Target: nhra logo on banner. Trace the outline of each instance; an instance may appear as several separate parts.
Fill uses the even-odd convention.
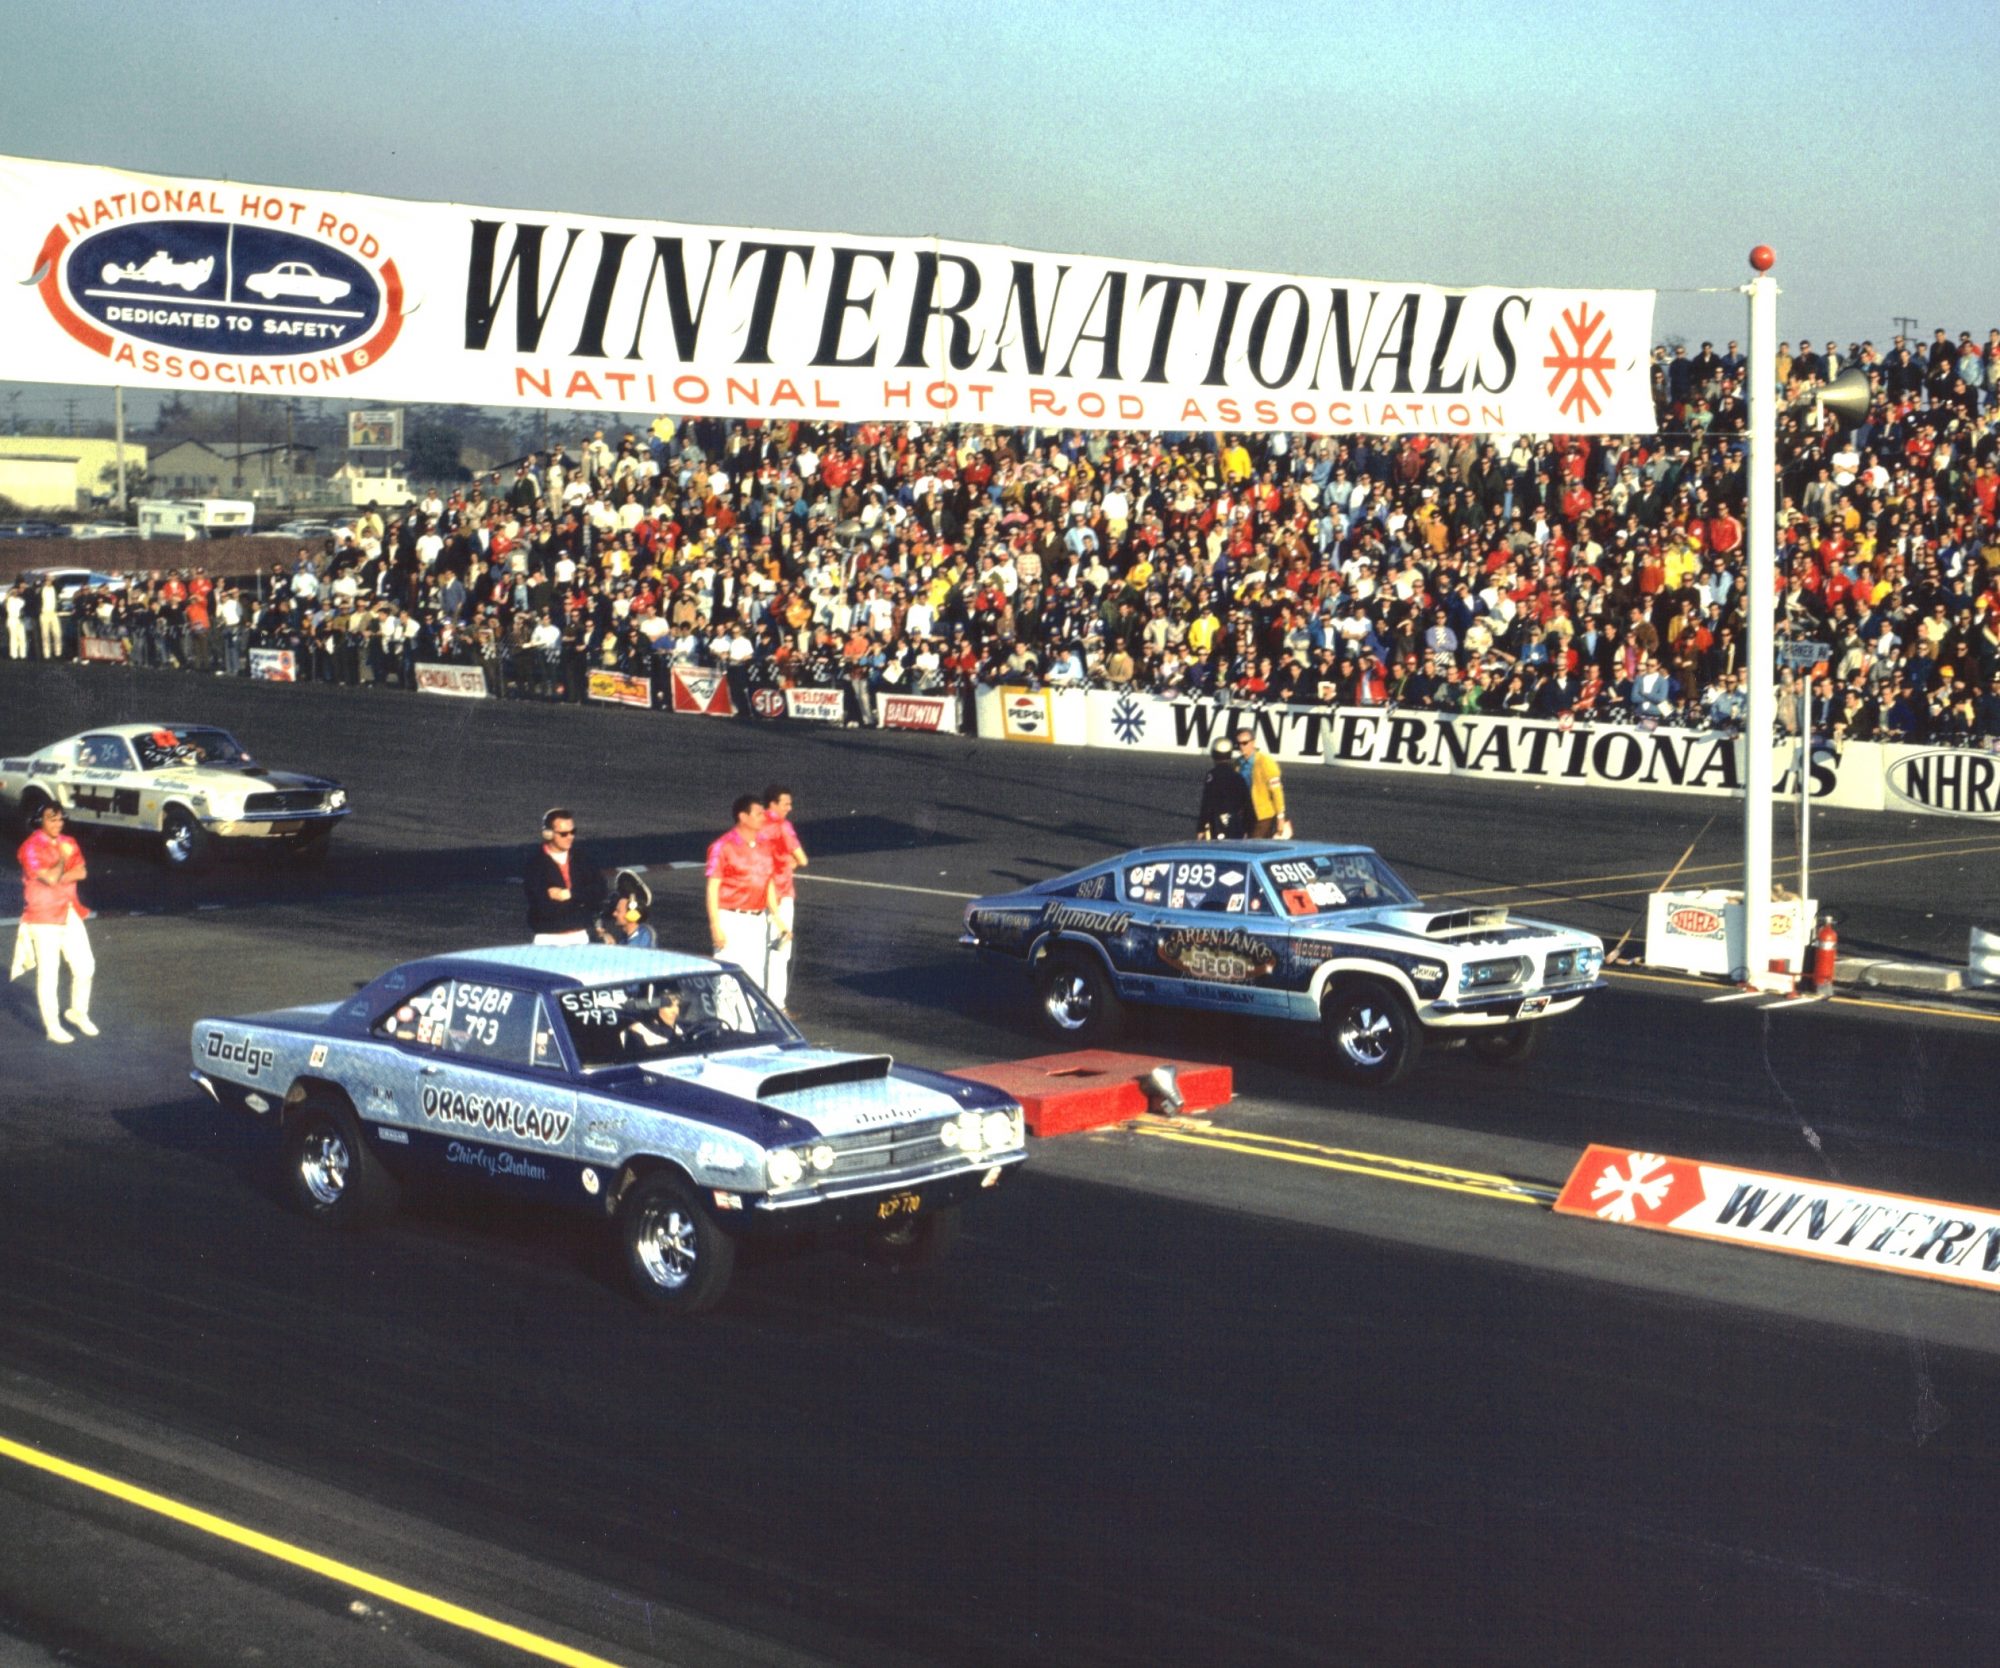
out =
[[[1555,1212],[1872,1268],[2000,1290],[2000,1212],[1793,1177],[1708,1164],[1646,1152],[1592,1145],[1584,1152],[1554,1205]]]
[[[263,648],[253,648],[249,651],[250,675],[253,680],[289,683],[297,681],[297,671],[294,651]]]
[[[49,231],[36,261],[35,278],[44,306],[70,337],[118,366],[149,377],[265,391],[331,384],[372,366],[387,353],[403,326],[403,282],[376,235],[345,212],[333,212],[300,195],[218,185],[194,187],[144,186],[77,203]]]
[[[1979,818],[2000,818],[2000,761],[1990,754],[1956,749],[1918,751],[1894,760],[1886,774],[1887,785],[1896,798],[1918,809]]]
[[[735,709],[727,681],[721,672],[708,669],[675,666],[672,670],[672,708],[674,712],[727,718],[735,716]]]

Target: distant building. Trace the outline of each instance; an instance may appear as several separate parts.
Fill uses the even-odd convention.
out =
[[[252,498],[287,505],[311,496],[316,487],[315,448],[303,444],[206,442],[193,439],[159,443],[152,460],[152,488],[158,496],[181,498]]]
[[[106,485],[104,471],[115,468],[118,449],[115,440],[12,435],[0,437],[0,495],[23,509],[74,511],[115,493],[115,484]],[[129,478],[136,482],[147,469],[148,448],[127,441],[124,452]]]

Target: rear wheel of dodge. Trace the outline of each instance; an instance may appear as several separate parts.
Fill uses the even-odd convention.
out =
[[[1323,1023],[1335,1073],[1350,1083],[1383,1088],[1402,1079],[1416,1062],[1422,1051],[1422,1032],[1407,1000],[1397,989],[1378,979],[1346,979],[1329,990],[1322,1005]]]
[[[620,1208],[618,1224],[629,1276],[637,1296],[652,1306],[673,1314],[696,1314],[712,1308],[724,1295],[734,1267],[735,1243],[696,1201],[690,1186],[674,1175],[659,1172],[640,1179],[631,1189]]]
[[[288,1187],[294,1200],[308,1217],[345,1230],[363,1226],[390,1212],[396,1202],[396,1184],[364,1141],[358,1119],[346,1104],[329,1098],[311,1097],[297,1108],[288,1124],[284,1148]]]
[[[891,1223],[872,1226],[865,1233],[864,1250],[869,1261],[898,1271],[930,1266],[944,1258],[958,1239],[961,1222],[961,1207],[955,1205],[902,1217]]]
[[[1041,963],[1034,976],[1037,1021],[1047,1035],[1075,1046],[1093,1045],[1111,1040],[1123,1029],[1124,1009],[1107,972],[1094,957],[1074,949],[1056,949]]]
[[[1525,1063],[1538,1052],[1544,1039],[1546,1023],[1524,1021],[1475,1033],[1470,1043],[1475,1056],[1485,1063],[1498,1066],[1513,1066]]]
[[[192,870],[201,867],[211,854],[213,842],[210,836],[190,812],[179,806],[171,806],[163,813],[161,852],[162,859],[171,868]]]

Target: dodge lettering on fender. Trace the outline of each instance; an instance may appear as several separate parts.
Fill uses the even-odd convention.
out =
[[[221,1105],[273,1118],[282,1127],[289,1189],[308,1215],[339,1226],[360,1223],[392,1204],[398,1183],[426,1174],[587,1210],[615,1223],[635,1290],[665,1310],[696,1313],[721,1298],[740,1236],[788,1227],[851,1227],[876,1259],[895,1265],[933,1260],[955,1236],[960,1206],[1025,1157],[1021,1106],[989,1086],[864,1056],[812,1047],[739,970],[703,958],[628,948],[535,946],[467,952],[404,964],[340,1002],[194,1024],[193,1079]]]
[[[1505,908],[1427,905],[1367,847],[1286,841],[1236,841],[1143,848],[1013,893],[982,898],[967,907],[962,943],[1027,969],[1035,986],[1037,1018],[1051,1035],[1076,1044],[1109,1041],[1132,1002],[1319,1022],[1338,1072],[1352,1081],[1385,1085],[1403,1076],[1425,1046],[1465,1042],[1496,1064],[1520,1061],[1533,1052],[1548,1019],[1571,1010],[1602,984],[1603,943],[1589,933],[1512,917]]]

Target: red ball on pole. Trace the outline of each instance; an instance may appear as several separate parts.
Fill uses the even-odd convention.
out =
[[[1776,253],[1770,246],[1761,244],[1752,249],[1749,254],[1749,261],[1753,268],[1759,272],[1767,272],[1775,265]]]

